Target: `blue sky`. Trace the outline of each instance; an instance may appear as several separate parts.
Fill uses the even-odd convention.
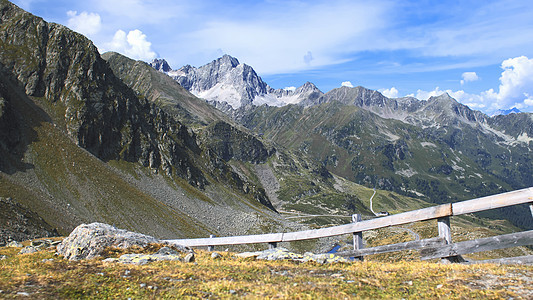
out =
[[[201,66],[226,53],[253,67],[268,84],[275,88],[298,86],[310,80],[325,92],[342,85],[362,86],[379,91],[394,98],[409,95],[422,99],[445,92],[472,108],[489,113],[495,110],[516,107],[523,111],[533,112],[533,1],[398,1],[391,0],[357,1],[332,0],[300,1],[295,0],[235,1],[194,0],[173,1],[127,0],[86,0],[82,1],[18,0],[14,3],[48,21],[63,24],[89,37],[102,52],[113,50],[133,58],[148,61],[156,57],[165,58],[175,70],[186,64]]]

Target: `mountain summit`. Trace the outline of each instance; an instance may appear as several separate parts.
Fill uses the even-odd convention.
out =
[[[298,103],[310,97],[317,98],[323,94],[314,84],[308,82],[298,88],[290,89],[274,89],[267,85],[255,71],[251,66],[239,62],[238,59],[229,55],[225,55],[205,65],[198,68],[187,65],[177,70],[173,70],[164,68],[165,61],[161,59],[154,60],[151,64],[154,68],[169,75],[185,88],[198,97],[211,101],[226,103],[235,109],[251,104],[256,105],[266,104],[270,106],[283,106],[287,104],[291,104]]]

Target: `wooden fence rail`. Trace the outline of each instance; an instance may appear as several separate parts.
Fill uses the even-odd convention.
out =
[[[284,233],[276,233],[240,236],[165,240],[169,243],[192,247],[210,247],[224,245],[267,243],[273,246],[280,242],[288,242],[305,240],[349,234],[354,234],[354,250],[338,253],[347,256],[361,257],[365,255],[412,249],[420,249],[422,253],[422,259],[452,257],[463,254],[502,248],[533,244],[533,231],[452,244],[451,238],[450,217],[521,204],[528,204],[533,216],[533,187],[524,189],[455,203],[440,205],[383,217],[369,220],[361,221],[359,217],[353,223],[318,229]],[[362,232],[369,230],[434,219],[438,219],[439,238],[375,247],[362,250]]]

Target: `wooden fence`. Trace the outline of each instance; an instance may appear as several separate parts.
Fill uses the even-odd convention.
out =
[[[288,242],[305,240],[349,234],[353,234],[354,244],[354,250],[338,252],[338,255],[353,257],[361,259],[366,255],[405,250],[420,250],[422,260],[438,258],[444,258],[451,261],[461,261],[460,255],[477,252],[528,245],[533,245],[533,230],[456,243],[452,243],[450,221],[450,217],[521,204],[529,204],[529,208],[533,217],[533,187],[524,189],[450,204],[445,204],[369,220],[361,221],[360,215],[355,215],[354,223],[318,229],[284,233],[275,233],[256,235],[166,240],[169,243],[192,247],[210,247],[224,245],[233,245],[267,243],[272,247],[276,247],[278,242]],[[364,249],[362,235],[364,231],[434,219],[437,219],[439,236],[435,238],[388,245]],[[514,262],[533,263],[533,255],[524,257],[514,258]],[[506,259],[497,262],[505,263]]]

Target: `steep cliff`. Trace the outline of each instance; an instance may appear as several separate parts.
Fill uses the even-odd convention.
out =
[[[284,227],[288,224],[275,214],[264,190],[240,176],[214,151],[199,147],[196,133],[180,120],[180,114],[168,109],[169,105],[131,88],[115,74],[108,63],[101,58],[95,46],[86,38],[61,25],[49,23],[24,11],[7,1],[1,0],[0,5],[0,141],[0,197],[11,198],[42,218],[61,233],[66,233],[82,222],[100,221],[162,237],[197,236],[211,234],[243,234],[262,224]],[[218,118],[216,113],[201,114],[201,100],[196,99],[179,112],[191,114],[191,119],[183,118],[190,126],[199,126]],[[194,97],[182,89],[184,93],[181,98],[173,94],[168,97],[172,100]]]
[[[177,120],[173,119],[158,108],[137,95],[115,76],[108,65],[100,56],[95,46],[85,37],[57,24],[50,24],[19,9],[6,1],[2,1],[2,8],[0,46],[3,50],[0,54],[0,61],[5,65],[6,69],[14,74],[29,96],[39,99],[41,104],[51,115],[55,123],[61,124],[69,135],[76,143],[104,161],[119,159],[130,161],[137,161],[156,170],[160,169],[169,174],[175,172],[181,177],[185,177],[190,183],[202,187],[206,182],[199,170],[191,164],[190,152],[198,151],[193,134]]]

